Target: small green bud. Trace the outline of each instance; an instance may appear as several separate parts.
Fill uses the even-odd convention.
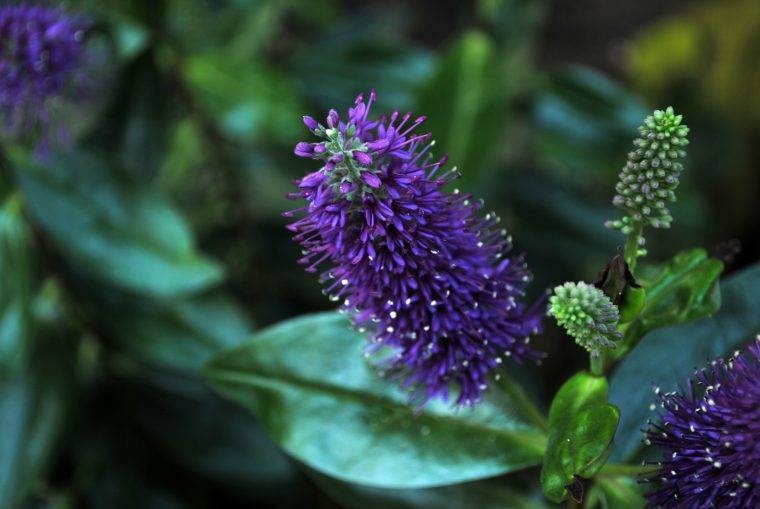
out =
[[[613,342],[620,339],[621,335],[617,330],[617,325],[619,321],[619,313],[617,308],[602,290],[583,282],[568,282],[554,288],[554,294],[550,299],[549,312],[576,342],[595,356],[599,355],[603,347],[614,349],[617,345]]]
[[[644,124],[638,128],[640,136],[632,142],[635,148],[628,155],[628,161],[620,173],[613,204],[624,211],[625,216],[621,220],[607,221],[606,226],[620,231],[625,234],[629,234],[633,231],[632,222],[657,228],[669,228],[673,218],[665,203],[672,202],[676,199],[674,192],[679,183],[679,177],[684,167],[680,161],[686,154],[684,149],[688,143],[688,127],[682,124],[682,115],[676,115],[672,107],[668,107],[665,111],[657,110],[645,119]]]

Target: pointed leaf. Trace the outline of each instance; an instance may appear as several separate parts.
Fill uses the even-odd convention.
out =
[[[21,212],[20,196],[11,196],[0,210],[0,376],[10,373],[22,364],[31,339],[31,325],[32,287],[33,279],[31,253],[29,247],[31,236]]]
[[[305,316],[281,323],[255,335],[244,345],[221,354],[208,365],[206,372],[209,381],[225,395],[254,412],[261,420],[273,438],[290,454],[319,471],[340,479],[376,487],[405,488],[436,486],[493,476],[540,463],[546,439],[541,432],[519,419],[509,406],[496,407],[485,400],[474,409],[453,410],[449,406],[434,402],[417,411],[406,404],[406,397],[392,381],[381,378],[362,356],[366,341],[364,337],[350,328],[348,320],[337,312]]]
[[[614,358],[620,358],[636,346],[647,333],[655,329],[692,320],[713,314],[720,308],[721,300],[718,279],[723,269],[723,263],[716,259],[710,258],[704,249],[697,248],[679,253],[666,263],[660,266],[646,267],[636,277],[637,281],[646,291],[643,307],[638,316],[627,328],[623,340],[612,354]]]

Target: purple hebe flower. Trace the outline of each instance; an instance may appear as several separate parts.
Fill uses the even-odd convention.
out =
[[[0,115],[3,119],[4,127],[14,133],[25,131],[35,126],[48,127],[50,122],[49,101],[65,92],[83,61],[83,47],[85,26],[82,20],[67,15],[60,9],[21,5],[0,7]]]
[[[658,488],[647,495],[649,507],[702,509],[707,508],[736,509],[754,509],[760,506],[760,335],[746,354],[735,353],[729,360],[716,360],[707,368],[696,373],[695,383],[688,381],[688,390],[683,393],[660,394],[659,389],[655,389],[663,409],[660,424],[652,424],[646,434],[645,442],[660,446],[664,453],[659,472],[646,481],[657,483]]]
[[[342,310],[349,312],[358,330],[372,334],[368,355],[382,347],[392,347],[394,355],[380,364],[402,378],[402,386],[412,389],[412,400],[420,405],[436,395],[448,400],[451,387],[458,387],[456,404],[474,404],[489,384],[489,374],[506,358],[538,360],[543,356],[529,346],[529,336],[538,332],[544,311],[543,300],[529,309],[522,303],[524,289],[531,277],[521,257],[509,258],[510,238],[498,226],[499,218],[494,214],[477,215],[483,204],[456,190],[449,194],[443,187],[459,175],[455,169],[444,171],[445,158],[436,161],[430,154],[430,134],[413,134],[424,118],[396,112],[373,121],[368,115],[376,96],[373,90],[366,104],[361,94],[344,120],[332,109],[324,126],[307,122],[307,127],[323,140],[316,143],[298,143],[295,154],[321,161],[322,167],[298,181],[299,191],[290,197],[306,199],[306,206],[288,213],[303,212],[306,216],[288,226],[305,250],[301,262],[312,273],[324,262],[332,266],[320,278],[332,300],[342,302]]]

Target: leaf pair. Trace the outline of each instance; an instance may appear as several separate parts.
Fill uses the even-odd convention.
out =
[[[609,454],[611,444],[615,434],[620,416],[619,410],[607,402],[607,382],[604,377],[594,376],[587,372],[582,372],[575,375],[560,388],[551,405],[549,416],[549,440],[541,473],[541,482],[544,493],[549,499],[559,503],[568,496],[570,487],[577,482],[576,478],[590,478],[600,469]],[[582,492],[579,496],[573,494],[574,498],[582,499]]]

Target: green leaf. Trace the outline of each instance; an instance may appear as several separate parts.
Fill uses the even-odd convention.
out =
[[[31,322],[33,272],[30,248],[31,234],[26,224],[21,211],[21,201],[19,196],[10,196],[0,210],[0,376],[15,371],[23,362],[31,340],[32,329]]]
[[[184,62],[183,75],[194,97],[198,102],[204,113],[213,119],[224,134],[238,141],[249,144],[256,140],[271,142],[273,140],[288,144],[304,133],[300,120],[303,110],[297,101],[290,82],[287,78],[262,63],[249,59],[237,60],[220,51],[191,57]]]
[[[271,435],[287,452],[316,470],[340,479],[376,487],[403,488],[431,487],[493,476],[539,463],[543,454],[545,439],[541,432],[517,418],[509,404],[498,408],[486,400],[473,409],[456,410],[440,402],[431,402],[422,409],[411,408],[406,402],[407,396],[398,389],[393,381],[381,378],[362,356],[367,340],[350,328],[348,320],[337,312],[305,316],[278,324],[255,335],[244,345],[218,355],[207,367],[206,374],[210,382],[223,394],[254,412],[261,420]]]
[[[650,383],[654,383],[665,391],[675,390],[692,376],[694,368],[705,365],[709,359],[728,354],[753,338],[760,330],[760,316],[757,305],[760,300],[760,264],[756,264],[729,277],[721,283],[723,307],[712,317],[656,330],[647,335],[644,341],[621,362],[611,378],[610,400],[621,407],[622,413],[619,437],[613,456],[613,461],[626,461],[638,451],[642,437],[640,430],[645,426],[646,421],[652,414],[648,406],[655,402]]]
[[[179,213],[157,194],[117,182],[109,166],[102,161],[82,154],[51,155],[47,164],[41,165],[15,155],[15,168],[31,214],[77,271],[129,291],[164,297],[176,297],[195,293],[219,282],[223,273],[222,268],[195,249],[191,232]]]
[[[590,478],[601,468],[608,454],[620,416],[618,409],[607,403],[607,382],[605,378],[592,375],[586,372],[582,372],[575,375],[562,386],[553,400],[549,415],[549,441],[541,473],[541,482],[544,493],[550,500],[557,502],[564,500],[568,493],[566,487],[571,484],[575,476]]]
[[[207,361],[216,353],[239,344],[251,334],[252,328],[247,318],[240,308],[231,299],[212,295],[183,300],[160,302],[125,299],[114,300],[101,307],[102,318],[122,348],[155,366],[168,367],[180,372],[199,374]]]
[[[7,508],[17,507],[44,473],[58,442],[72,402],[69,368],[73,362],[72,358],[55,345],[46,345],[44,350],[35,351],[34,362],[9,377],[0,377],[0,455],[0,507]]]
[[[462,169],[463,182],[472,181],[491,163],[498,152],[503,146],[498,140],[504,135],[506,102],[504,82],[499,63],[499,56],[491,39],[481,31],[469,31],[461,36],[440,62],[435,76],[419,94],[419,110],[425,112],[428,118],[425,128],[434,134],[436,142],[435,152],[448,154],[452,163]]]
[[[457,509],[467,508],[488,509],[546,509],[550,507],[539,497],[532,497],[509,483],[509,479],[493,479],[433,488],[419,489],[392,489],[372,488],[344,482],[314,473],[311,473],[317,484],[329,495],[346,509]]]
[[[634,348],[647,333],[655,329],[696,319],[713,314],[720,308],[721,300],[718,279],[723,269],[723,263],[716,259],[710,258],[704,249],[699,248],[679,253],[662,266],[643,268],[637,276],[637,282],[644,288],[646,293],[643,307],[639,315],[628,327],[618,349],[612,352],[613,358],[620,358]]]

